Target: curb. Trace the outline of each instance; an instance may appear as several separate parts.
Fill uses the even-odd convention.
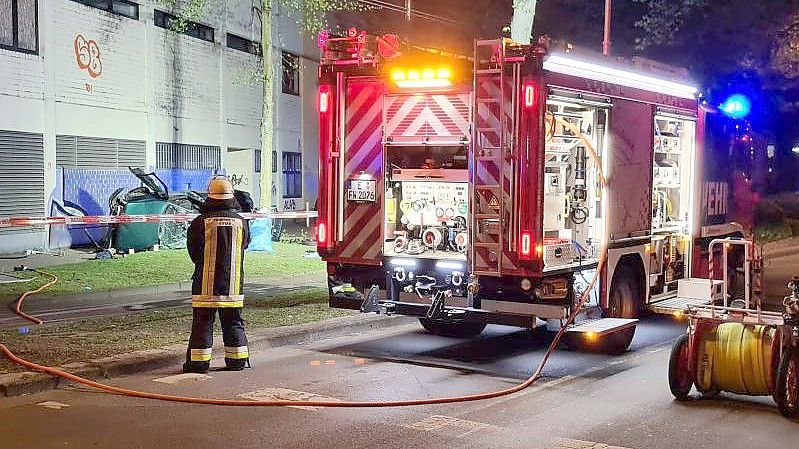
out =
[[[254,330],[248,335],[250,349],[256,351],[283,346],[315,342],[321,340],[377,330],[409,323],[414,319],[400,316],[375,315],[365,316],[358,314],[292,326]],[[179,366],[184,362],[186,347],[183,343],[164,347],[165,348],[137,351],[131,353],[63,365],[58,368],[78,376],[94,379],[98,379],[139,373],[169,366]],[[0,374],[0,397],[10,397],[36,393],[53,389],[68,383],[66,380],[41,373],[31,372]],[[214,356],[223,356],[223,349],[219,347],[214,349]]]

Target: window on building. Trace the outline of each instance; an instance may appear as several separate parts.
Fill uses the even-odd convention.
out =
[[[277,151],[272,151],[272,173],[276,173],[278,172],[277,155]]]
[[[158,27],[170,30],[191,36],[209,42],[214,42],[214,28],[191,21],[186,20],[160,10],[154,10],[154,25]]]
[[[71,0],[73,1],[88,6],[96,8],[129,18],[138,20],[139,16],[139,5],[133,1],[125,0]]]
[[[300,60],[299,56],[286,52],[282,52],[282,92],[291,95],[300,95]]]
[[[260,173],[261,171],[261,150],[257,149],[254,152],[254,159],[255,157],[254,164],[254,169],[255,173]]]
[[[230,48],[258,56],[262,56],[262,52],[260,43],[243,38],[233,34],[227,33],[227,46]]]
[[[156,168],[161,169],[193,169],[197,170],[210,169],[216,170],[220,168],[221,151],[219,146],[197,145],[192,145],[176,143],[156,142]]]
[[[37,11],[38,7],[37,0],[0,0],[0,48],[34,54],[38,53],[38,26]]]
[[[283,152],[282,156],[283,168],[283,172],[284,198],[298,198],[302,197],[302,154],[295,152]]]

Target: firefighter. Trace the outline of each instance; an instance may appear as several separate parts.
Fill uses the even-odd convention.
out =
[[[190,257],[195,266],[192,285],[193,320],[186,361],[183,367],[183,372],[204,373],[209,370],[212,351],[214,318],[219,313],[223,334],[226,368],[238,372],[248,363],[249,357],[242,313],[244,296],[242,291],[243,281],[243,258],[250,239],[248,222],[239,215],[240,206],[234,195],[234,190],[230,180],[216,176],[208,185],[208,197],[201,207],[201,214],[193,220],[187,234],[187,246]]]

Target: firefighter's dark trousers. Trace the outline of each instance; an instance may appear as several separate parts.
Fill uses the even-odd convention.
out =
[[[200,371],[207,370],[210,364],[212,354],[213,336],[213,326],[216,314],[219,313],[222,327],[226,366],[230,368],[242,368],[249,358],[246,335],[244,329],[244,321],[242,317],[242,308],[216,308],[194,307],[192,327],[187,354],[187,360],[186,365]]]

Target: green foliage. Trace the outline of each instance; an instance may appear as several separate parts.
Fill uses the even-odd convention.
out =
[[[793,232],[792,228],[788,223],[782,222],[778,222],[776,223],[769,223],[755,227],[755,242],[760,245],[789,238],[793,236]]]
[[[799,14],[788,15],[776,33],[776,44],[772,53],[771,65],[774,70],[786,77],[794,79],[799,78]]]
[[[634,25],[645,31],[645,35],[636,39],[636,47],[641,50],[653,45],[660,45],[670,43],[685,24],[693,12],[706,4],[705,0],[684,0],[680,1],[648,0],[634,0],[634,2],[645,4],[648,9]]]
[[[186,32],[191,22],[198,22],[202,17],[206,6],[209,2],[224,1],[222,0],[156,0],[158,4],[170,10],[178,19],[171,24],[171,30],[178,33]]]
[[[344,12],[348,11],[353,12],[370,10],[372,8],[356,0],[277,0],[278,3],[289,8],[289,13],[295,20],[300,30],[309,35],[314,35],[325,29],[329,29],[329,24],[327,20],[327,14],[333,12]]]

